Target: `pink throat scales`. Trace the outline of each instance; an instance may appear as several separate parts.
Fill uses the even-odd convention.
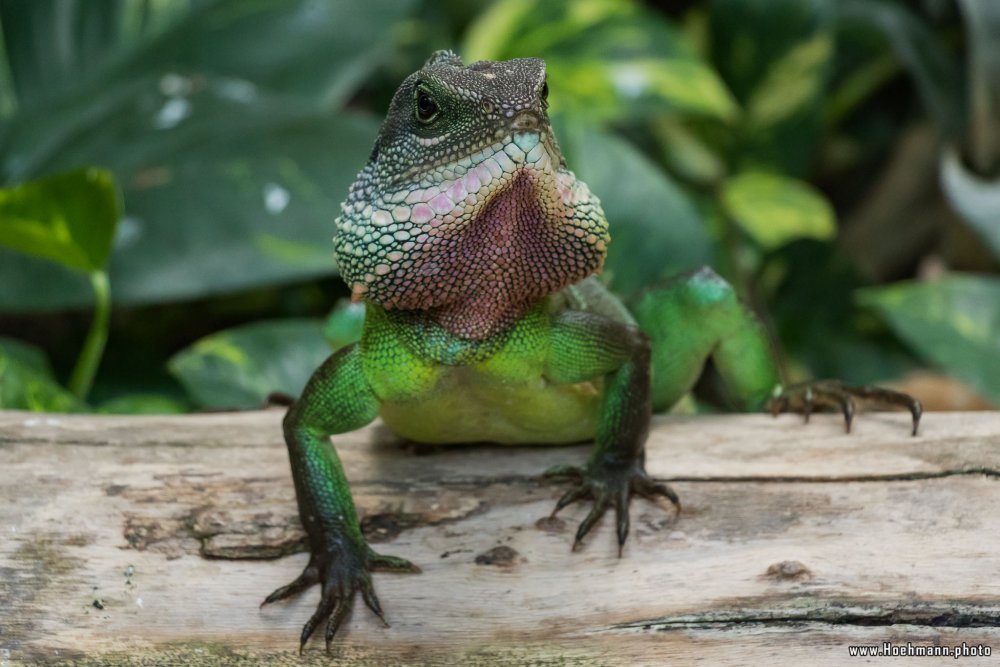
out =
[[[484,339],[511,325],[536,301],[579,280],[601,267],[604,246],[593,237],[587,238],[573,222],[573,209],[564,205],[565,196],[550,196],[552,183],[541,183],[537,181],[554,181],[550,172],[544,176],[534,170],[521,170],[503,190],[494,196],[480,213],[456,230],[454,225],[438,225],[430,230],[422,250],[413,255],[413,265],[393,299],[384,305],[392,307],[427,310],[438,324],[453,334],[470,339]]]

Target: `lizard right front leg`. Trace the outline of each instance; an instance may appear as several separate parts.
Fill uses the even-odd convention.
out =
[[[316,611],[303,628],[300,638],[300,652],[318,625],[326,621],[325,637],[328,650],[335,632],[351,607],[356,592],[360,592],[367,606],[385,622],[370,576],[371,571],[419,572],[419,568],[404,559],[377,554],[367,544],[362,533],[348,483],[336,452],[329,441],[329,436],[354,430],[368,424],[377,416],[379,404],[364,376],[359,351],[354,344],[337,351],[315,372],[298,400],[291,406],[283,422],[301,521],[308,535],[310,560],[300,576],[289,584],[271,593],[262,605],[293,596],[318,583],[323,591]]]

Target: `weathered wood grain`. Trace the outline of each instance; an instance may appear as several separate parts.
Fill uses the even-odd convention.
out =
[[[1000,654],[1000,413],[930,413],[918,438],[909,437],[905,414],[863,414],[848,437],[835,417],[816,416],[808,427],[792,416],[659,417],[649,444],[649,471],[673,484],[685,504],[681,516],[639,500],[633,505],[633,531],[623,559],[617,559],[611,522],[605,520],[578,554],[568,550],[584,507],[571,507],[557,520],[546,519],[561,488],[537,477],[547,466],[584,460],[587,447],[429,447],[401,443],[379,426],[335,438],[371,539],[379,551],[406,556],[424,568],[421,575],[376,575],[376,585],[392,626],[386,630],[359,603],[331,652],[346,664],[574,665],[703,664],[841,665],[866,662],[848,655],[848,644],[984,644],[993,648],[993,658],[963,658],[961,663],[988,664]],[[296,601],[257,610],[264,595],[296,576],[305,562],[277,411],[176,417],[99,417],[0,413],[0,664],[332,664],[318,640],[297,656],[297,633],[317,602],[315,589]],[[953,658],[889,658],[892,664],[957,664]]]

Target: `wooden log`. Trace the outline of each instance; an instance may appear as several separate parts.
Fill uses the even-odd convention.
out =
[[[1000,412],[928,414],[918,437],[910,438],[906,414],[860,415],[850,436],[834,416],[816,415],[808,426],[795,416],[657,417],[649,444],[648,469],[673,485],[685,504],[681,515],[639,499],[632,504],[632,534],[622,559],[617,558],[612,523],[606,517],[578,553],[570,553],[573,532],[587,509],[579,504],[548,520],[561,486],[538,477],[550,465],[584,461],[588,447],[419,446],[399,441],[380,425],[335,438],[371,543],[381,552],[407,557],[424,569],[421,575],[376,574],[374,579],[391,627],[386,629],[359,602],[336,638],[330,655],[345,664],[574,665],[843,665],[863,662],[849,656],[849,645],[990,647],[992,658],[964,658],[961,663],[988,664],[1000,651]],[[0,412],[0,665],[45,664],[102,665],[329,665],[321,637],[298,656],[298,633],[319,599],[316,588],[286,604],[257,609],[264,595],[298,575],[305,561],[278,411],[169,417],[104,417]],[[910,657],[890,664],[957,664],[953,658]]]

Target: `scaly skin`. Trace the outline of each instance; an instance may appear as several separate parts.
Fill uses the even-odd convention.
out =
[[[323,621],[328,646],[358,591],[373,613],[383,616],[369,573],[374,570],[420,571],[407,560],[376,554],[364,541],[348,483],[329,436],[360,428],[379,416],[398,434],[420,442],[565,443],[593,439],[596,445],[585,466],[554,469],[549,474],[574,480],[554,511],[583,498],[594,503],[576,533],[575,549],[609,507],[615,510],[619,556],[629,532],[629,503],[633,494],[680,503],[672,489],[649,478],[644,468],[644,448],[652,408],[665,409],[691,389],[707,360],[712,360],[737,407],[758,408],[772,395],[782,409],[800,394],[809,410],[814,400],[841,403],[852,391],[840,385],[773,393],[779,382],[775,361],[761,326],[739,302],[730,286],[707,268],[652,288],[636,301],[632,314],[592,276],[602,265],[610,235],[599,200],[566,167],[547,119],[544,63],[536,58],[465,65],[451,52],[438,52],[397,90],[368,162],[350,189],[334,238],[337,263],[355,298],[367,302],[362,340],[335,353],[319,368],[285,417],[284,427],[301,519],[309,538],[310,562],[297,580],[271,594],[264,604],[296,594],[316,583],[323,587],[320,604],[301,632],[300,649]],[[893,401],[883,390],[868,389],[866,395]]]

